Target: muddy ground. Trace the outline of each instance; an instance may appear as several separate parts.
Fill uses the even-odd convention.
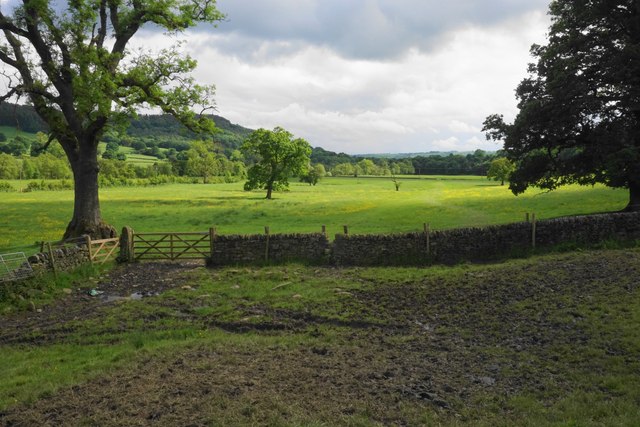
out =
[[[200,345],[176,352],[142,357],[134,366],[64,389],[33,403],[10,408],[0,413],[0,426],[83,425],[294,425],[311,420],[319,424],[356,424],[413,425],[421,422],[474,423],[475,417],[489,415],[509,420],[509,397],[522,394],[534,396],[545,407],[578,389],[592,392],[602,385],[579,383],[574,374],[603,368],[607,360],[579,355],[582,348],[601,350],[603,358],[615,356],[640,374],[640,359],[633,349],[617,339],[616,331],[597,326],[604,305],[625,311],[625,302],[639,297],[640,252],[634,250],[562,255],[483,268],[473,267],[448,276],[441,273],[380,281],[374,271],[355,269],[309,269],[310,275],[363,281],[363,288],[352,292],[346,305],[351,314],[345,321],[312,314],[320,307],[295,311],[262,305],[242,308],[249,317],[259,311],[264,321],[248,324],[192,316],[200,326],[221,329],[230,334],[302,334],[315,344],[295,346],[266,345]],[[112,296],[154,295],[185,286],[196,286],[190,273],[203,267],[193,264],[146,264],[121,266],[104,277],[95,288],[109,291],[104,296],[90,296],[80,288],[39,312],[29,312],[1,319],[0,345],[42,346],[62,340],[76,328],[77,320],[100,319],[116,301]],[[187,317],[191,310],[167,299]],[[335,326],[336,336],[326,331]]]

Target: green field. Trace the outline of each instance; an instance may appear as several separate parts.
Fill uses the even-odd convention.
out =
[[[138,154],[133,151],[135,151],[132,147],[120,146],[118,152],[126,154],[126,162],[132,163],[137,166],[149,166],[155,163],[161,162],[165,161],[152,156],[142,154]],[[102,153],[105,151],[107,143],[101,142],[103,143],[99,143],[99,152]]]
[[[4,134],[8,141],[16,137],[16,136],[20,136],[28,140],[34,140],[36,134],[32,133],[24,132],[20,131],[14,127],[8,126],[0,126],[0,132]]]
[[[204,231],[215,225],[221,234],[261,233],[267,225],[272,233],[317,232],[325,224],[330,235],[341,232],[343,224],[348,224],[353,234],[405,232],[421,230],[426,221],[434,229],[441,229],[516,222],[523,220],[526,212],[533,212],[540,219],[569,215],[621,210],[626,205],[628,196],[626,190],[614,190],[602,186],[588,187],[570,186],[551,193],[531,188],[526,194],[516,197],[507,188],[481,177],[424,177],[420,179],[403,179],[401,190],[396,192],[390,178],[325,178],[317,187],[293,182],[289,192],[277,193],[274,200],[265,200],[263,191],[244,192],[241,184],[177,184],[152,187],[122,187],[101,189],[103,219],[120,229],[127,225],[140,232],[173,231]],[[0,251],[27,247],[37,241],[52,241],[60,238],[72,213],[73,191],[58,192],[2,193],[0,200]],[[12,185],[17,188],[26,184],[14,181]]]

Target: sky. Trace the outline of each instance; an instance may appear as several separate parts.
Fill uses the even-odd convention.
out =
[[[217,26],[201,25],[179,36],[185,42],[181,48],[199,62],[193,75],[199,83],[216,85],[217,113],[233,122],[252,129],[282,127],[315,146],[350,154],[443,151],[499,150],[502,144],[486,140],[481,130],[483,121],[489,114],[502,113],[509,122],[517,114],[515,88],[526,75],[530,46],[535,43],[544,44],[549,23],[548,0],[217,0],[218,9],[227,15]],[[137,34],[131,47],[160,47],[176,42],[160,32],[148,29]]]
[[[219,0],[217,8],[228,16],[217,28],[201,27],[186,34],[185,50],[200,63],[194,74],[198,82],[215,84],[218,114],[236,123],[253,129],[283,127],[312,145],[350,154],[441,151],[498,150],[502,145],[486,139],[480,128],[487,115],[501,112],[508,121],[517,115],[515,88],[526,75],[527,64],[533,61],[528,51],[533,43],[544,44],[549,23],[548,0]]]

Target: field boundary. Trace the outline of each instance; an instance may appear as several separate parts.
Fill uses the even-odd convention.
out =
[[[569,244],[576,247],[588,247],[610,240],[634,242],[640,240],[640,212],[565,217],[538,221],[532,215],[529,221],[500,225],[432,231],[426,223],[420,232],[392,234],[351,234],[347,226],[330,242],[324,225],[320,232],[301,234],[271,234],[268,226],[263,234],[241,235],[219,235],[214,227],[204,232],[159,232],[137,233],[129,227],[124,227],[119,238],[92,241],[86,236],[70,241],[42,244],[42,252],[27,258],[35,274],[47,271],[71,270],[85,263],[104,263],[117,256],[118,262],[196,260],[205,260],[209,266],[258,265],[298,262],[315,265],[350,266],[419,266],[488,261],[532,253],[535,249]]]
[[[34,272],[25,255],[24,252],[17,252],[13,253],[0,254],[0,283],[25,279],[33,276]]]
[[[640,240],[640,213],[633,212],[567,217],[538,221],[533,214],[528,221],[501,225],[443,230],[430,230],[428,224],[423,224],[424,231],[411,233],[352,235],[346,225],[342,234],[337,234],[333,243],[328,240],[325,226],[319,233],[295,234],[271,234],[268,226],[263,234],[241,235],[219,235],[213,227],[208,232],[194,233],[136,233],[129,227],[124,227],[121,239],[121,253],[119,259],[123,261],[134,261],[148,259],[206,259],[211,266],[280,263],[295,261],[321,265],[352,266],[375,266],[449,264],[467,261],[484,261],[503,258],[528,252],[540,247],[549,247],[565,244],[574,244],[578,246],[590,246],[610,239],[626,241]],[[185,237],[193,235],[200,246],[191,253]]]

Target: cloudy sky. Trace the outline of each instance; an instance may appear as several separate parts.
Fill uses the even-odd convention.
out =
[[[532,43],[544,43],[549,21],[547,11],[549,0],[219,0],[218,7],[228,17],[215,28],[201,26],[182,36],[186,41],[184,49],[200,63],[194,75],[200,83],[216,84],[218,113],[235,123],[252,128],[281,126],[316,146],[338,152],[355,153],[412,152],[485,149],[496,150],[502,146],[486,139],[480,130],[484,119],[490,113],[503,113],[509,121],[516,113],[514,90],[526,73]],[[167,45],[167,37],[154,31],[146,31],[138,35],[135,44],[146,47]]]
[[[549,21],[547,14],[548,0],[218,0],[218,8],[227,14],[227,20],[214,29],[200,29],[187,35],[187,49],[199,62],[196,79],[217,85],[218,113],[236,123],[253,128],[282,126],[317,147],[350,153],[415,152],[445,150],[500,149],[499,145],[485,139],[480,129],[487,114],[501,112],[510,120],[516,113],[515,87],[526,74],[531,43],[544,43]]]

